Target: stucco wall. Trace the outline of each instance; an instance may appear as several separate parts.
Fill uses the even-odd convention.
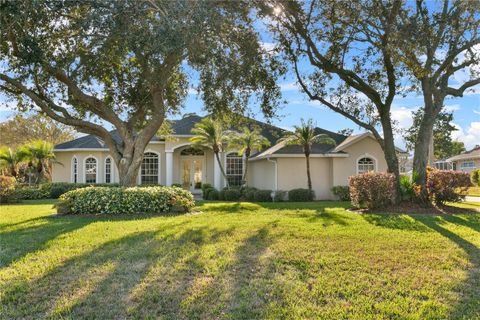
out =
[[[248,184],[249,186],[259,188],[257,189],[274,190],[275,188],[275,164],[265,159],[263,160],[253,161],[249,161],[249,166],[247,174]]]
[[[457,171],[461,171],[469,173],[473,172],[472,171],[480,168],[480,159],[463,159],[465,160],[460,160],[454,161],[456,168]],[[467,162],[471,162],[474,161],[475,163],[475,168],[470,168],[472,167],[466,168],[462,168],[462,164],[466,163]]]
[[[278,190],[286,190],[286,191],[297,188],[308,188],[307,180],[305,157],[295,157],[293,158],[278,158]],[[319,200],[333,199],[333,196],[330,190],[332,186],[332,158],[318,157],[310,157],[310,170],[312,182],[312,189],[314,190],[316,198]]]
[[[366,137],[358,142],[347,147],[343,151],[349,154],[349,158],[335,158],[333,162],[333,186],[342,185],[348,185],[348,177],[357,174],[357,163],[358,159],[364,156],[374,158],[376,163],[376,171],[382,172],[387,171],[387,166],[383,152],[380,146],[376,140],[370,137]]]

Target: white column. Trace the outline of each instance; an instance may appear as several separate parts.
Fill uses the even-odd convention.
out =
[[[171,186],[173,182],[173,151],[166,151],[166,162],[165,160],[166,166],[166,184],[167,186]]]
[[[219,164],[216,157],[214,153],[214,175],[213,173],[214,181],[214,188],[217,188],[215,189],[220,190],[221,188],[222,182],[221,184],[222,178],[222,176]],[[222,159],[222,155],[223,154],[219,153],[219,158]]]

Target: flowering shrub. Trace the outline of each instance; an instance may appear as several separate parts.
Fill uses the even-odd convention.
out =
[[[358,208],[370,208],[368,209],[383,207],[391,204],[395,190],[394,186],[395,184],[394,175],[390,173],[369,172],[349,177],[350,196],[353,205]]]
[[[144,213],[162,213],[176,211],[190,211],[195,205],[193,196],[189,191],[176,187],[170,187],[157,186],[153,187],[134,187],[130,188],[112,187],[88,187],[70,191],[60,196],[60,200],[56,207],[59,214],[95,214],[99,213],[104,214],[121,214]]]
[[[16,197],[14,196],[16,180],[14,177],[8,176],[0,175],[0,203],[12,202],[12,201],[16,200]]]
[[[471,185],[469,174],[465,172],[454,171],[450,170],[438,170],[429,167],[427,170],[427,184],[426,182],[427,193],[430,201],[441,204],[448,201],[453,202],[460,201],[464,196],[454,190],[457,189],[465,189]]]

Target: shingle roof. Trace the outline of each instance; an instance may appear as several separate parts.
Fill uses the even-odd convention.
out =
[[[104,142],[99,137],[92,135],[87,135],[55,146],[55,150],[78,149],[104,149],[108,148]],[[171,124],[171,128],[174,135],[192,135],[191,131],[196,123],[200,122],[204,117],[193,114],[191,114],[181,119],[175,120],[170,120]],[[285,130],[253,119],[245,118],[247,124],[250,123],[260,127],[261,133],[264,136],[273,144],[282,136]],[[110,131],[115,141],[120,141],[120,138],[116,130]],[[163,138],[156,136],[151,141],[163,141]]]
[[[454,156],[447,159],[445,160],[449,162],[454,161],[468,159],[475,159],[480,158],[480,146],[476,146],[471,150],[467,151],[455,156]]]

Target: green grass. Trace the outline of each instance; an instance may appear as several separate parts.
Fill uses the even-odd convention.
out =
[[[415,215],[362,215],[345,211],[346,203],[336,202],[265,204],[237,203],[202,203],[198,208],[202,213],[189,215],[132,217],[55,217],[51,208],[53,201],[39,201],[0,207],[0,319],[28,318],[85,319],[161,318],[166,319],[249,319],[258,318],[281,319],[319,318],[332,319],[480,319],[480,215],[465,214],[449,216]],[[478,207],[477,203],[466,207]]]
[[[473,196],[480,197],[480,187],[469,187],[465,193],[464,194],[469,196]]]

